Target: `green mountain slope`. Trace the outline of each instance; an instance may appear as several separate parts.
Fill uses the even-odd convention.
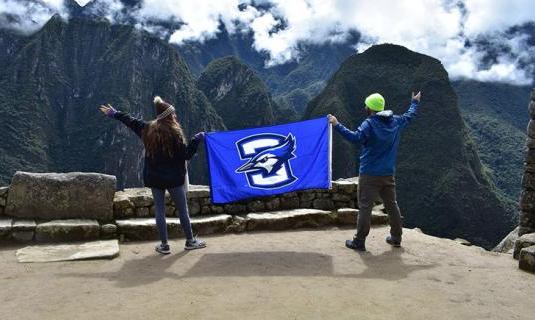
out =
[[[366,117],[363,107],[364,98],[371,93],[380,92],[385,96],[388,108],[399,114],[405,111],[410,101],[410,91],[423,90],[422,106],[418,119],[403,133],[398,162],[398,198],[407,226],[420,226],[425,231],[438,236],[463,237],[483,246],[490,247],[501,239],[510,229],[513,224],[483,170],[479,158],[462,119],[457,104],[457,98],[449,82],[448,75],[438,60],[394,45],[378,45],[370,48],[362,54],[354,55],[345,61],[328,83],[322,93],[309,104],[304,117],[309,118],[331,113],[336,115],[341,122],[354,129]],[[358,148],[343,141],[339,135],[334,134],[333,172],[335,177],[353,176],[357,172],[358,158]]]
[[[276,123],[276,115],[280,114],[278,107],[272,100],[271,96],[267,87],[254,71],[233,56],[217,59],[211,62],[202,73],[197,81],[197,87],[207,96],[214,108],[221,116],[227,128],[232,130],[265,125]]]
[[[8,66],[0,75],[0,145],[0,181],[5,184],[16,170],[47,171],[96,171],[110,173],[118,176],[120,186],[140,185],[142,161],[141,144],[136,137],[117,122],[106,119],[96,109],[101,103],[110,102],[118,108],[149,120],[154,117],[152,98],[156,93],[176,105],[179,118],[189,135],[198,130],[212,130],[225,128],[222,120],[211,106],[204,94],[197,89],[186,65],[173,47],[149,34],[128,26],[112,26],[109,22],[83,18],[74,18],[66,22],[56,15],[39,31],[27,39],[25,45],[9,61]],[[207,181],[201,161],[193,161],[192,179],[195,183]]]
[[[356,35],[346,43],[338,44],[310,45],[302,45],[300,57],[298,60],[266,68],[265,61],[269,58],[266,54],[257,52],[253,46],[254,41],[252,33],[239,33],[230,35],[222,25],[217,38],[210,39],[202,43],[194,42],[188,42],[181,45],[177,48],[188,64],[194,74],[200,74],[205,67],[213,60],[228,56],[234,56],[254,70],[269,88],[278,104],[293,109],[299,114],[303,113],[307,103],[321,91],[325,85],[326,80],[334,73],[345,59],[356,51],[350,45],[357,42],[359,36]]]
[[[470,130],[471,135],[476,143],[481,160],[487,169],[490,177],[507,202],[509,212],[516,215],[518,198],[521,190],[521,181],[523,169],[523,161],[527,122],[529,118],[526,108],[531,90],[530,86],[518,86],[496,83],[486,83],[475,81],[457,81],[452,84],[458,96],[461,113]]]

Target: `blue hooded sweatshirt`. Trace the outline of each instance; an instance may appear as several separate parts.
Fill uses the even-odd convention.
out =
[[[390,176],[395,174],[395,168],[397,153],[399,145],[401,129],[405,127],[416,117],[418,109],[418,101],[413,100],[407,112],[400,116],[395,114],[390,110],[382,111],[377,113],[363,121],[359,128],[355,131],[351,131],[339,123],[334,128],[347,140],[356,144],[361,143],[360,166],[359,173],[364,175],[381,176]]]

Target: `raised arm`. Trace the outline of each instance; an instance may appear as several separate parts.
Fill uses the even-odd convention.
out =
[[[102,105],[99,110],[105,114],[105,115],[109,117],[120,121],[129,128],[141,138],[142,131],[146,124],[143,120],[136,118],[125,112],[122,112],[115,109],[109,104],[105,105],[107,106]]]
[[[347,140],[354,143],[365,143],[368,139],[370,135],[371,131],[371,127],[368,120],[365,120],[359,127],[355,132],[350,130],[340,123],[338,121],[335,117],[329,114],[328,116],[330,124],[333,124],[335,129]]]
[[[402,115],[398,117],[399,124],[401,128],[405,127],[412,122],[413,119],[416,118],[418,111],[419,104],[421,96],[421,92],[419,92],[415,95],[413,92],[412,95],[411,103],[408,110]]]

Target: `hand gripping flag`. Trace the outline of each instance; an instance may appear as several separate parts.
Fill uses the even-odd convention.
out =
[[[326,189],[331,187],[331,144],[332,130],[327,118],[317,119],[266,127],[262,127],[233,131],[207,133],[205,142],[207,153],[210,176],[211,195],[213,203],[221,204],[254,197],[268,196],[306,189]]]

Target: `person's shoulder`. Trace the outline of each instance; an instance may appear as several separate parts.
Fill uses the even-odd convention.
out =
[[[368,117],[366,118],[361,122],[359,127],[362,128],[368,127],[372,127],[373,126],[372,122],[374,121],[370,118],[372,117]]]

